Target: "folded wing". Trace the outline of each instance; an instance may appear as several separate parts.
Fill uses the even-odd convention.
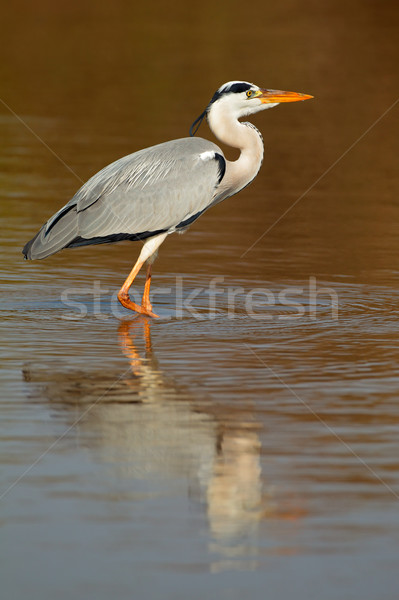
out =
[[[126,239],[133,240],[145,239],[161,232],[171,232],[186,227],[214,202],[218,186],[224,174],[225,160],[221,151],[215,144],[200,138],[183,138],[148,148],[122,158],[106,167],[91,178],[62,209],[47,221],[33,239],[24,246],[23,253],[27,259],[41,259],[67,247],[114,242]]]

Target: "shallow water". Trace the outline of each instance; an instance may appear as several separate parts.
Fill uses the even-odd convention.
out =
[[[280,8],[254,2],[243,17],[237,3],[204,6],[198,11],[178,3],[171,10],[156,2],[151,10],[119,2],[112,7],[52,5],[7,9],[5,33],[6,57],[0,73],[4,82],[0,155],[2,192],[1,305],[1,472],[2,588],[7,598],[181,598],[304,598],[381,600],[397,598],[399,479],[398,337],[399,295],[397,173],[398,110],[396,77],[398,9],[395,2],[313,3],[290,1]],[[144,146],[183,135],[220,83],[241,77],[272,88],[288,88],[316,95],[313,101],[269,111],[252,119],[265,136],[266,160],[256,181],[242,193],[209,211],[183,236],[169,236],[154,267],[153,304],[161,319],[132,318],[116,301],[116,293],[140,250],[130,243],[65,251],[42,262],[23,262],[20,248],[88,177],[110,161]]]

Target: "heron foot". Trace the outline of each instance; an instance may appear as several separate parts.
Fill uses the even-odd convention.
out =
[[[155,318],[159,318],[159,315],[158,315],[153,312],[151,303],[147,300],[147,301],[143,299],[142,301],[141,308],[141,314],[144,314]]]
[[[159,318],[159,316],[152,311],[152,306],[149,302],[147,303],[143,303],[141,306],[131,301],[127,292],[118,292],[118,298],[119,302],[126,308],[134,311],[141,314],[155,318]]]
[[[142,306],[140,312],[141,314],[149,316],[153,318],[160,318],[159,315],[158,315],[152,311],[152,306],[151,309],[148,309]]]

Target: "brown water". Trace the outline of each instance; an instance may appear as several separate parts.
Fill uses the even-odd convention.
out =
[[[399,522],[399,349],[398,177],[399,93],[397,76],[399,8],[395,1],[287,1],[279,3],[159,3],[15,3],[4,9],[2,35],[0,147],[3,245],[1,251],[1,472],[2,592],[7,600],[171,598],[269,598],[389,600],[398,598]],[[153,278],[154,307],[162,319],[133,318],[117,304],[115,295],[136,258],[140,247],[129,243],[66,251],[39,263],[23,262],[20,248],[87,178],[110,161],[148,145],[183,136],[217,87],[227,80],[242,78],[267,87],[313,93],[315,100],[268,111],[252,118],[264,135],[266,153],[263,168],[253,185],[203,216],[185,236],[171,236],[162,247]]]

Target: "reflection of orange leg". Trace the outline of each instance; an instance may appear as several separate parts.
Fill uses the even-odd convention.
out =
[[[119,341],[123,352],[128,358],[131,365],[132,370],[135,375],[139,374],[140,369],[142,361],[139,354],[134,345],[131,337],[130,336],[130,329],[131,321],[121,321],[119,326],[118,333]]]
[[[151,334],[151,330],[150,325],[147,319],[146,318],[144,325],[144,337],[145,341],[146,353],[150,357],[152,353]]]
[[[129,360],[133,374],[137,376],[141,375],[141,370],[143,366],[143,360],[140,355],[138,350],[135,345],[135,339],[138,333],[143,331],[146,350],[146,358],[151,357],[152,353],[151,340],[151,328],[150,321],[146,318],[142,316],[138,316],[137,318],[131,321],[129,320],[122,320],[119,325],[118,334],[119,342],[123,353]]]

